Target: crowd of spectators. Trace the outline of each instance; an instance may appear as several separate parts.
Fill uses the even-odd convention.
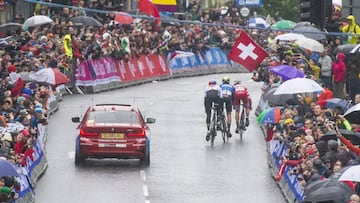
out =
[[[265,94],[272,86],[280,84],[284,82],[282,78],[270,71],[271,67],[283,64],[293,66],[305,73],[305,77],[312,79],[319,83],[325,90],[321,93],[303,93],[295,94],[282,104],[268,103],[270,107],[282,106],[281,113],[282,118],[278,123],[267,125],[271,133],[268,134],[267,141],[274,139],[285,143],[289,149],[287,154],[281,158],[283,162],[292,168],[291,173],[298,176],[298,180],[301,181],[303,188],[310,182],[326,178],[332,178],[332,175],[343,167],[360,164],[360,148],[350,140],[343,135],[344,133],[357,134],[360,132],[359,123],[350,123],[343,115],[348,108],[359,103],[360,91],[355,88],[351,88],[353,84],[359,82],[359,75],[358,54],[353,54],[335,53],[331,51],[337,49],[324,41],[325,51],[322,53],[317,53],[302,49],[292,42],[277,42],[273,40],[274,35],[270,33],[268,41],[270,46],[274,47],[269,56],[258,69],[258,73],[254,75],[253,80],[265,82],[262,88]],[[343,100],[346,105],[328,106],[326,101],[333,98],[338,98]],[[345,181],[359,196],[360,188],[359,182]],[[342,44],[337,38],[338,45]],[[340,72],[338,67],[342,66]]]

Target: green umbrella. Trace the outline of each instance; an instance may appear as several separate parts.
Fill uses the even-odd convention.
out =
[[[271,26],[271,28],[278,29],[291,29],[295,27],[296,23],[292,21],[288,20],[280,20],[282,21],[278,21]]]

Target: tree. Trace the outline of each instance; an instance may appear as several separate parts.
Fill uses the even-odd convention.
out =
[[[267,16],[269,13],[272,18],[280,17],[287,20],[291,20],[297,22],[299,21],[299,0],[263,0],[263,6],[259,8],[256,8],[255,11],[260,15]]]

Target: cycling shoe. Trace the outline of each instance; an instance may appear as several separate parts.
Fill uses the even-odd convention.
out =
[[[206,141],[209,141],[210,139],[210,133],[207,133],[206,137]]]
[[[245,125],[247,128],[249,125],[249,118],[246,118]]]

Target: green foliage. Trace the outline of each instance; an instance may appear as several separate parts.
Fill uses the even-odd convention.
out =
[[[260,8],[256,8],[255,11],[256,11],[258,15],[267,16],[269,13],[272,18],[280,17],[287,20],[291,20],[295,22],[299,22],[299,0],[263,0],[263,6]]]

